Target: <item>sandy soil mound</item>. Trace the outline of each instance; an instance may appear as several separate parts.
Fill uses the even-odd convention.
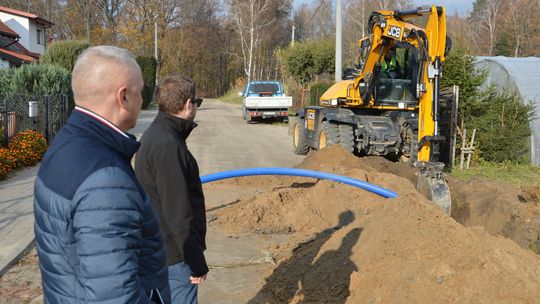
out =
[[[496,229],[489,225],[484,228],[467,228],[444,214],[416,191],[412,182],[415,170],[377,158],[356,158],[337,146],[313,153],[299,167],[341,174],[367,181],[397,191],[400,197],[389,200],[350,186],[324,181],[286,177],[259,177],[243,178],[228,182],[268,188],[265,192],[241,200],[236,204],[211,212],[216,219],[210,224],[231,233],[286,234],[290,236],[291,246],[274,248],[276,256],[286,256],[268,277],[267,283],[250,303],[438,303],[443,302],[466,303],[535,303],[540,297],[540,257],[504,237],[491,235]],[[513,193],[498,184],[474,196],[474,183],[464,184],[454,180],[452,187],[466,187],[452,195],[460,197],[461,203],[461,220],[470,223],[475,219],[482,221],[476,214],[491,214],[492,223],[507,223],[510,217],[497,217],[483,209],[480,204],[491,206],[493,200],[499,199],[500,213],[508,212],[504,199],[516,199],[520,205],[512,205],[508,207],[512,212],[530,220],[522,225],[539,218],[535,187]],[[530,230],[532,234],[540,232],[531,225],[514,231]],[[507,196],[485,197],[496,190]]]
[[[536,203],[540,202],[540,185],[535,185],[537,186],[522,186],[521,189],[521,193],[520,197],[523,201],[524,202],[536,202]]]
[[[522,247],[540,254],[540,203],[538,199],[540,193],[539,186],[518,186],[497,182],[475,179],[467,181],[460,181],[450,178],[449,183],[451,190],[454,207],[453,216],[457,221],[467,226],[484,226],[489,233],[496,235],[501,235],[512,239]]]

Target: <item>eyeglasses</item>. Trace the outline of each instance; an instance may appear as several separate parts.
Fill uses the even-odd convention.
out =
[[[200,107],[203,101],[203,99],[202,98],[194,97],[196,98],[192,98],[190,99],[192,104],[196,104],[197,109],[199,107]]]

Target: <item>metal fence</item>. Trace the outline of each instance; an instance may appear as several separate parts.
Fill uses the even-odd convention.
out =
[[[34,130],[43,134],[49,144],[64,124],[69,116],[68,95],[38,95],[12,94],[8,96],[0,96],[0,138],[3,146],[6,147],[11,139],[20,132],[28,130]]]

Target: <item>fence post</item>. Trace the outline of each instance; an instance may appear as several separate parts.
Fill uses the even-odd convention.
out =
[[[2,113],[2,126],[4,130],[4,137],[2,140],[2,145],[7,148],[9,143],[9,132],[8,127],[9,125],[7,119],[8,121],[9,114],[8,116],[7,105],[7,101],[4,100],[4,106],[0,112]]]
[[[63,112],[64,118],[64,124],[68,122],[67,121],[69,117],[70,112],[69,101],[69,95],[63,95],[64,97],[64,114]]]
[[[66,109],[65,102],[65,95],[60,95],[60,129],[65,123],[65,107]]]
[[[44,116],[45,122],[44,135],[46,139],[48,144],[50,143],[50,137],[49,139],[50,134],[49,129],[50,129],[49,122],[49,96],[44,96],[45,115]]]

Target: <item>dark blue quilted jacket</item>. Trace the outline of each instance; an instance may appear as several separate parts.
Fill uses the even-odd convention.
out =
[[[158,221],[150,201],[139,184],[130,165],[130,160],[140,145],[133,136],[127,138],[96,119],[75,109],[67,123],[56,137],[45,155],[35,182],[34,196],[35,230],[37,248],[40,264],[45,303],[151,303],[151,299],[162,299],[164,303],[170,303],[170,292],[167,281],[166,257]]]

